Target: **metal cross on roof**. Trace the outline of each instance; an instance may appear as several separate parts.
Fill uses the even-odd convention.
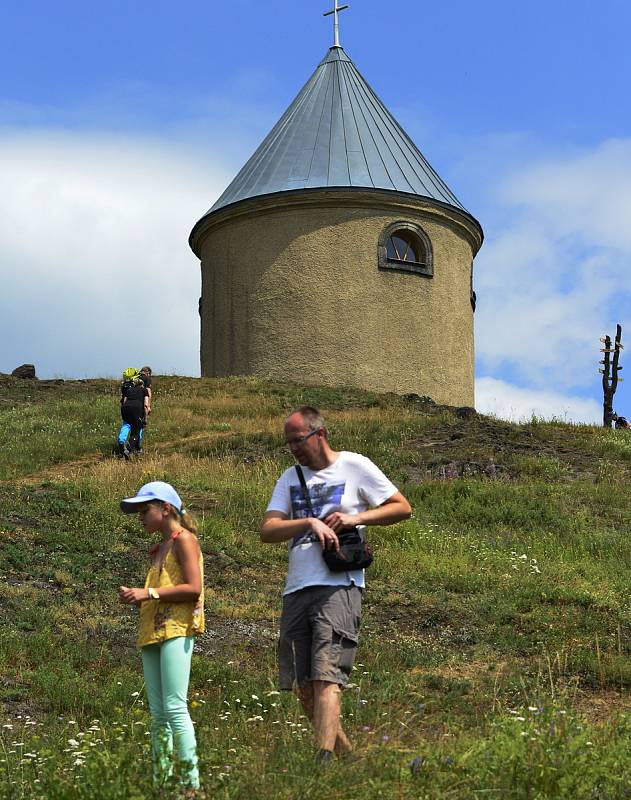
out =
[[[339,12],[349,8],[349,5],[338,6],[338,0],[334,0],[334,9],[330,11],[324,13],[323,16],[334,15],[334,47],[340,47],[339,34],[339,20],[338,18]]]

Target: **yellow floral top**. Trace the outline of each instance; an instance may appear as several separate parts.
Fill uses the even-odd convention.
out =
[[[192,636],[204,632],[204,588],[203,556],[200,551],[199,563],[201,573],[202,589],[199,598],[195,601],[177,601],[167,602],[151,599],[141,602],[140,609],[139,629],[137,643],[139,648],[180,636]],[[145,588],[171,587],[185,582],[172,545],[167,554],[161,569],[156,564],[152,565],[146,577]]]

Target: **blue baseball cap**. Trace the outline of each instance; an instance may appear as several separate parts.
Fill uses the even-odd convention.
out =
[[[123,513],[134,513],[140,504],[146,503],[155,500],[167,502],[180,512],[182,508],[182,500],[172,486],[166,482],[158,481],[153,481],[142,486],[135,497],[127,498],[120,502],[120,508]]]

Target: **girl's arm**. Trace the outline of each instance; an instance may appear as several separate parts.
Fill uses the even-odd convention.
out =
[[[197,539],[192,533],[185,531],[173,540],[174,551],[180,565],[184,582],[172,587],[161,587],[156,590],[161,600],[179,602],[188,602],[197,600],[202,590],[201,572],[199,566],[199,557],[200,549]],[[138,604],[150,598],[148,589],[120,587],[119,592],[119,598],[122,603],[131,604]]]

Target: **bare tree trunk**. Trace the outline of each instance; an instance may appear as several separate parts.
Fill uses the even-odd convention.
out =
[[[604,353],[604,359],[599,362],[603,364],[602,374],[603,398],[603,426],[611,428],[614,417],[613,404],[613,398],[616,391],[619,378],[617,373],[623,368],[618,365],[620,350],[624,348],[621,342],[621,325],[617,325],[614,347],[612,348],[611,336],[607,335],[601,340],[606,347],[600,351]],[[613,359],[610,357],[613,352]]]

